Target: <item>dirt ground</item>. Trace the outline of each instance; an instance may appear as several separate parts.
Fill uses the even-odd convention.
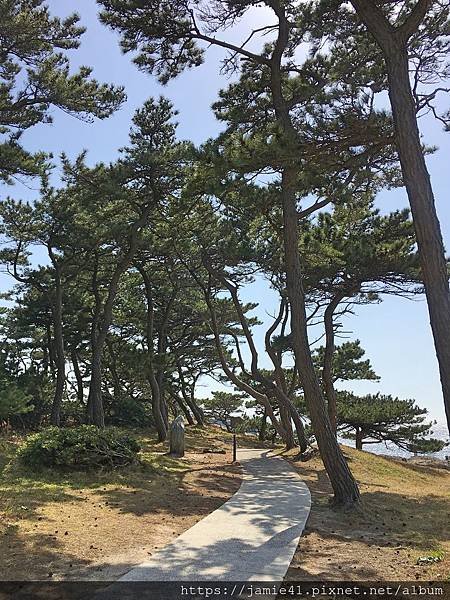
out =
[[[143,448],[140,465],[113,473],[64,475],[52,472],[30,473],[20,467],[14,457],[14,442],[0,447],[0,578],[4,580],[115,579],[176,537],[227,500],[241,485],[240,467],[231,465],[231,436],[216,428],[187,430],[187,453],[184,459],[176,460],[165,455],[166,448],[153,442],[153,434],[139,434]],[[313,504],[307,525],[287,575],[286,580],[444,580],[450,577],[450,470],[440,463],[428,462],[421,464],[386,458],[344,447],[346,458],[360,485],[362,500],[359,510],[333,510],[330,506],[331,488],[319,457],[315,457],[306,463],[292,462],[311,489]],[[202,448],[225,449],[226,454],[203,454]],[[240,439],[241,445],[258,445],[258,440]],[[295,454],[274,450],[292,461]],[[439,557],[437,562],[418,562]]]
[[[4,580],[58,579],[114,579],[167,543],[225,502],[241,486],[240,467],[231,465],[231,442],[224,434],[215,432],[198,430],[188,435],[188,450],[184,459],[177,460],[164,456],[164,449],[145,438],[141,465],[130,469],[99,475],[76,474],[62,478],[56,474],[47,473],[39,475],[21,474],[15,477],[14,461],[5,467],[0,487],[0,578]],[[201,446],[226,450],[226,454],[203,454]]]
[[[384,581],[445,580],[450,577],[450,471],[446,465],[437,461],[425,464],[420,464],[387,458],[343,447],[347,461],[360,485],[362,500],[360,510],[333,510],[329,505],[331,489],[320,458],[316,457],[305,463],[297,462],[293,463],[310,488],[312,496],[312,509],[304,532],[286,577],[290,580],[379,580]],[[420,558],[432,559],[438,557],[439,561],[418,563]]]

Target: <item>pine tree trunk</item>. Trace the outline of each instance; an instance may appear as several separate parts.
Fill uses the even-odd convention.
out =
[[[285,262],[287,287],[291,310],[291,323],[293,347],[307,405],[320,453],[334,492],[334,502],[339,505],[350,505],[359,500],[359,492],[357,484],[353,477],[335,437],[327,413],[324,399],[319,381],[313,365],[307,332],[307,325],[304,293],[302,283],[302,276],[298,246],[298,219],[295,198],[297,178],[296,169],[290,169],[286,168],[283,173],[282,182],[284,237]]]
[[[263,416],[261,418],[261,423],[259,428],[258,437],[259,441],[264,441],[266,436],[267,422],[267,410],[264,408]]]
[[[279,411],[280,416],[280,420],[284,430],[284,439],[285,445],[287,450],[293,449],[296,445],[292,426],[291,415],[289,408],[284,402],[278,399]]]
[[[334,503],[341,505],[351,505],[359,500],[359,490],[333,433],[328,416],[320,384],[313,363],[308,339],[305,298],[302,282],[302,275],[299,252],[298,220],[296,197],[299,170],[298,159],[294,154],[297,143],[297,133],[290,116],[289,108],[283,94],[282,66],[284,53],[289,45],[290,25],[286,16],[284,3],[274,0],[272,7],[279,20],[278,36],[275,42],[271,60],[271,89],[274,108],[278,123],[284,134],[284,142],[293,154],[290,161],[286,161],[282,175],[283,240],[284,247],[287,293],[291,309],[291,321],[292,339],[296,363],[301,378],[305,399],[322,459],[334,492]]]
[[[165,429],[168,431],[169,429],[168,406],[167,401],[165,395],[165,380],[164,382],[165,375],[163,370],[159,369],[156,375],[156,379],[159,391],[159,405],[161,416],[164,422]]]
[[[389,93],[395,125],[398,151],[404,180],[410,204],[417,242],[435,348],[438,361],[448,427],[450,432],[450,295],[445,251],[439,222],[435,206],[433,191],[420,140],[420,134],[418,129],[415,103],[412,95],[408,69],[408,58],[406,49],[398,48],[387,60],[389,79]]]
[[[184,398],[186,403],[194,415],[195,418],[199,426],[203,426],[204,424],[204,417],[203,413],[201,409],[192,398],[187,395]]]
[[[190,426],[193,426],[195,423],[191,413],[187,407],[183,399],[176,394],[171,395],[180,408],[185,416],[187,421]]]
[[[408,43],[410,38],[418,28],[432,3],[428,0],[419,0],[401,27],[393,28],[378,8],[362,0],[351,0],[357,12],[384,53],[387,69],[389,85],[389,95],[395,128],[397,147],[404,181],[410,205],[415,231],[436,354],[438,360],[440,376],[448,427],[450,432],[450,294],[444,246],[431,183],[420,141],[415,100],[412,92],[409,72]]]
[[[57,369],[56,378],[56,383],[51,412],[51,424],[55,426],[60,426],[62,401],[64,393],[66,380],[65,367],[65,357],[62,316],[62,295],[61,276],[59,268],[55,266],[55,296],[52,310],[54,331],[56,362]]]
[[[84,389],[83,380],[80,368],[78,357],[76,350],[72,350],[71,355],[71,359],[74,371],[76,381],[77,385],[77,398],[81,405],[84,401]]]
[[[291,416],[294,422],[295,427],[298,439],[300,450],[301,453],[305,452],[308,447],[308,442],[305,431],[303,423],[297,410],[291,402],[290,406]]]
[[[152,394],[152,412],[158,436],[158,441],[161,442],[167,440],[168,429],[161,410],[161,399],[159,385],[152,366],[149,366],[148,380],[149,382]]]
[[[363,435],[362,430],[358,427],[356,428],[355,439],[355,446],[357,450],[362,450],[363,448]]]
[[[323,362],[322,377],[327,403],[328,416],[330,421],[331,427],[336,437],[337,430],[337,403],[336,392],[334,387],[333,370],[333,361],[335,349],[334,323],[333,319],[334,313],[338,305],[341,300],[341,296],[335,296],[325,310],[324,317],[325,336],[326,340]]]
[[[159,384],[155,374],[153,362],[154,360],[154,306],[151,279],[143,266],[137,263],[136,267],[139,271],[142,277],[144,283],[146,298],[147,309],[146,314],[146,340],[148,361],[147,366],[147,378],[151,389],[152,399],[152,411],[159,443],[167,439],[168,428],[161,412],[161,397]]]
[[[196,420],[198,425],[203,426],[204,424],[204,415],[202,409],[196,404],[195,399],[195,384],[198,378],[195,378],[190,393],[186,388],[186,383],[183,372],[181,364],[177,360],[177,369],[179,377],[181,392],[184,400],[187,405],[192,412]]]
[[[104,428],[105,424],[101,385],[102,383],[102,355],[103,347],[97,338],[92,350],[91,376],[90,380],[89,391],[87,406],[87,411],[88,423],[95,425],[100,428]]]

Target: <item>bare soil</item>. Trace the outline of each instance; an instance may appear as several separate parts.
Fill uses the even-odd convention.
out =
[[[96,474],[74,474],[64,477],[54,473],[13,475],[21,470],[13,461],[5,469],[0,486],[0,578],[4,580],[58,579],[115,579],[146,558],[221,505],[236,492],[241,483],[240,468],[231,464],[231,447],[229,436],[215,431],[197,429],[188,434],[188,449],[184,459],[172,459],[164,454],[165,448],[144,437],[144,449],[141,465],[112,473]],[[226,454],[203,454],[202,447],[226,449]]]

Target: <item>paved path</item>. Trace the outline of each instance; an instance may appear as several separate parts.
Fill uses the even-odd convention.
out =
[[[152,556],[151,560],[140,564],[123,576],[119,581],[168,581],[201,580],[232,581],[265,580],[282,581],[291,561],[310,510],[310,494],[307,487],[287,461],[280,458],[267,456],[267,450],[242,449],[238,451],[238,459],[244,470],[243,482],[239,490],[223,505]]]

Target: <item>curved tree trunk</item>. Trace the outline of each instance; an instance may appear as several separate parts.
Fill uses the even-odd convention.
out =
[[[157,370],[155,375],[157,384],[159,391],[159,405],[161,416],[164,422],[164,425],[167,431],[169,431],[169,425],[168,406],[167,401],[165,395],[165,375],[164,370],[161,368]]]
[[[383,51],[387,67],[389,86],[389,94],[396,134],[396,140],[403,178],[409,200],[416,236],[431,326],[438,363],[448,427],[450,432],[450,295],[447,266],[443,241],[440,225],[436,210],[433,191],[422,148],[417,121],[416,107],[411,87],[407,46],[409,38],[417,29],[431,4],[430,0],[419,0],[402,26],[396,29],[391,26],[379,9],[363,0],[352,0],[352,4]]]
[[[291,308],[291,322],[293,346],[308,409],[322,459],[333,489],[335,504],[350,505],[359,500],[359,492],[357,484],[353,477],[335,437],[328,416],[320,384],[313,363],[308,339],[305,300],[302,282],[302,276],[298,246],[298,230],[295,194],[297,179],[297,169],[285,169],[282,178],[283,213],[285,260],[287,283],[287,290]]]
[[[431,325],[438,362],[448,428],[450,433],[450,296],[447,265],[442,235],[434,201],[434,196],[421,145],[415,110],[415,106],[410,87],[407,53],[404,49],[387,61],[390,86],[390,96],[397,136],[397,143],[404,182],[407,190],[416,236]]]
[[[189,410],[182,399],[179,396],[175,395],[173,397],[185,416],[188,423],[191,426],[195,425],[195,422],[190,411]]]
[[[293,155],[291,163],[287,162],[282,171],[281,189],[283,218],[283,236],[287,290],[291,311],[291,327],[294,352],[306,402],[322,459],[334,492],[334,500],[336,504],[351,505],[359,500],[359,490],[331,428],[320,384],[313,363],[308,339],[305,297],[302,282],[302,273],[299,252],[298,217],[296,197],[299,170],[297,157]],[[285,142],[293,153],[297,145],[297,134],[291,119],[288,106],[283,95],[282,73],[282,62],[284,53],[289,43],[289,25],[282,2],[275,0],[272,7],[279,19],[279,29],[271,60],[271,88],[275,113],[279,124],[285,135]]]
[[[196,404],[194,395],[195,389],[195,385],[197,378],[194,378],[193,387],[191,394],[190,395],[186,389],[186,383],[180,362],[177,360],[177,369],[179,377],[181,393],[185,402],[192,412],[196,420],[198,425],[203,426],[204,424],[204,415],[202,409]]]
[[[185,401],[188,406],[194,415],[195,418],[199,426],[203,426],[204,424],[204,415],[202,410],[190,396],[189,398],[189,395],[183,396]]]
[[[228,365],[220,339],[215,311],[208,293],[203,287],[206,303],[210,313],[215,344],[221,365],[224,372],[228,378],[237,388],[246,393],[259,402],[265,408],[276,432],[284,442],[286,439],[286,435],[283,427],[276,417],[269,400],[267,396],[255,390],[245,382],[238,378]],[[193,273],[194,279],[195,274]]]
[[[150,203],[144,206],[138,219],[131,224],[128,247],[123,252],[112,273],[107,290],[107,297],[102,311],[100,297],[98,292],[97,267],[93,275],[93,285],[96,302],[95,316],[92,328],[91,343],[93,355],[92,360],[92,368],[88,402],[88,421],[100,427],[104,427],[104,414],[101,390],[102,371],[101,365],[103,349],[112,320],[114,303],[118,292],[120,279],[132,263],[137,251],[139,238],[143,227],[147,224],[152,206]]]
[[[161,410],[161,399],[159,385],[154,372],[153,367],[149,367],[148,379],[152,394],[152,413],[154,418],[158,436],[158,441],[161,442],[167,439],[168,429]]]

